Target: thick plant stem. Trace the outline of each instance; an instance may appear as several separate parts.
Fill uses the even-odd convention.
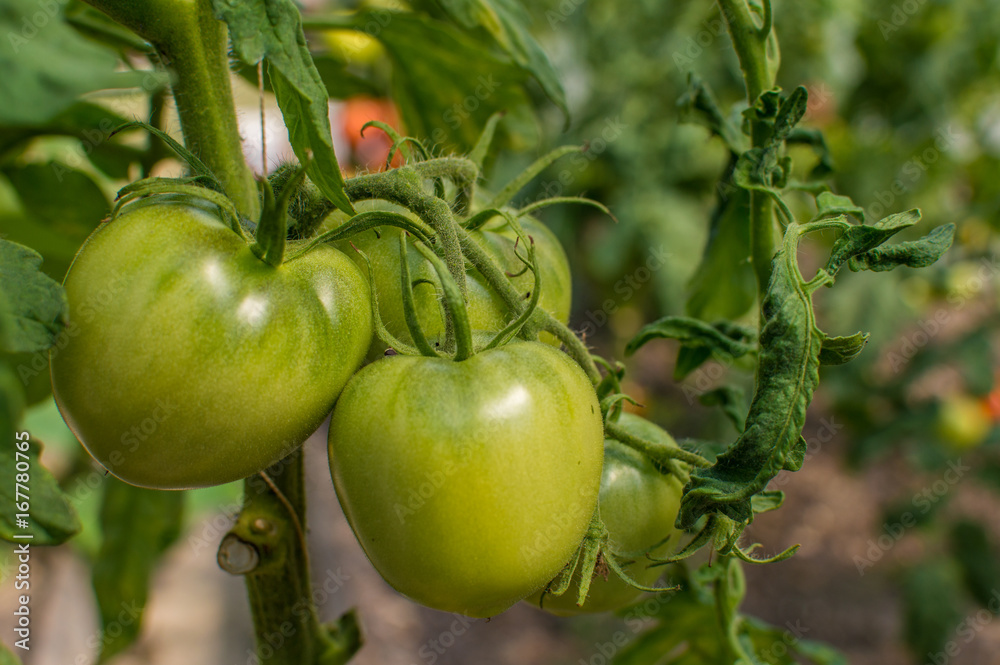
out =
[[[244,575],[253,616],[258,659],[271,665],[312,665],[324,649],[326,636],[319,622],[312,594],[307,551],[304,543],[305,497],[303,482],[303,455],[301,448],[259,474],[247,478],[244,483],[244,506],[236,523],[219,546],[219,566],[231,573]],[[277,644],[275,635],[281,638]]]
[[[777,64],[776,43],[772,34],[770,0],[765,0],[765,13],[763,26],[757,25],[745,0],[718,0],[736,51],[745,82],[748,103],[753,106],[760,95],[774,87]],[[773,201],[765,192],[750,191],[750,214],[751,258],[758,284],[758,298],[763,298],[770,280],[771,264],[775,249]],[[770,128],[758,121],[751,121],[751,140],[754,147],[762,147],[770,139]],[[768,54],[769,44],[776,52]]]
[[[172,87],[186,146],[214,172],[241,214],[256,220],[260,204],[255,180],[243,156],[230,80],[226,25],[215,18],[209,0],[84,0],[151,43],[174,75]]]

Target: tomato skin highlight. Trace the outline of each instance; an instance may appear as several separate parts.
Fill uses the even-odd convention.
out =
[[[326,246],[275,268],[256,257],[248,244],[211,211],[177,203],[163,203],[130,210],[96,230],[77,255],[64,283],[71,308],[67,345],[52,352],[53,393],[64,419],[91,455],[117,477],[137,486],[165,489],[201,487],[234,481],[262,470],[296,448],[321,424],[349,377],[360,364],[372,336],[370,296],[364,278],[349,258]]]
[[[401,292],[398,239],[401,231],[392,227],[381,227],[377,236],[374,231],[367,231],[335,245],[353,259],[367,275],[365,260],[351,247],[351,243],[365,254],[375,267],[375,285],[382,322],[391,334],[403,342],[412,343],[405,321]],[[533,238],[541,274],[541,291],[539,306],[564,323],[568,321],[571,303],[572,283],[568,259],[556,236],[541,222],[529,217],[520,219],[524,232]],[[425,280],[430,283],[418,283],[413,290],[418,317],[427,338],[442,336],[444,330],[439,279],[430,265],[412,245],[407,251],[411,277],[415,281]],[[515,287],[527,297],[534,284],[533,275],[514,254],[516,235],[499,217],[470,234],[508,273],[522,273],[510,278]],[[499,331],[514,318],[503,301],[476,270],[470,268],[467,274],[467,305],[471,328],[482,331]],[[382,200],[364,200],[354,203],[358,212],[377,210],[396,212],[417,220],[416,216],[405,208]],[[336,212],[328,217],[321,231],[340,226],[348,219],[344,214]],[[368,358],[377,359],[385,350],[385,345],[375,338]],[[544,331],[540,340],[559,348],[561,341]],[[526,256],[525,248],[519,248],[521,255]]]
[[[517,342],[475,355],[464,362],[402,355],[384,358],[362,369],[348,384],[336,406],[331,423],[329,445],[331,471],[340,502],[356,536],[374,567],[391,586],[415,601],[434,608],[475,617],[492,617],[546,584],[576,549],[596,507],[601,472],[603,428],[597,396],[582,370],[563,353],[539,342]]]
[[[677,550],[684,533],[673,526],[679,510],[683,486],[677,477],[659,472],[649,459],[635,450],[615,440],[605,440],[604,461],[599,502],[602,519],[609,533],[610,544],[613,550],[625,556],[650,551],[651,556],[661,558]],[[579,570],[568,590],[559,596],[535,594],[525,602],[559,616],[614,611],[635,602],[644,592],[624,582],[610,570],[607,578],[596,574],[592,580],[584,606],[576,605],[579,586]],[[657,442],[676,447],[676,443],[667,432],[653,423],[635,414],[624,412],[619,417],[619,424],[638,436]],[[662,567],[647,567],[651,561],[640,555],[624,566],[627,574],[643,586],[653,586],[663,571]]]

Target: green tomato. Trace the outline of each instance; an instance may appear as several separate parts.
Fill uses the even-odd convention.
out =
[[[676,550],[682,535],[674,526],[679,509],[683,486],[675,476],[660,473],[646,456],[615,440],[607,439],[605,443],[604,464],[599,497],[600,514],[609,533],[609,543],[613,551],[636,557],[623,568],[629,576],[644,586],[653,586],[663,569],[648,566],[649,562],[641,553],[648,553],[654,557],[663,557]],[[634,602],[643,592],[621,580],[614,572],[609,571],[607,579],[596,573],[592,579],[587,598],[583,606],[578,606],[579,570],[568,590],[559,596],[536,594],[526,601],[559,616],[616,610]],[[676,447],[676,443],[666,431],[640,416],[626,412],[620,415],[619,424],[638,436],[663,444]]]
[[[54,396],[64,419],[91,455],[114,475],[131,484],[154,488],[192,488],[226,483],[259,472],[299,446],[324,420],[346,382],[362,361],[373,333],[369,289],[355,265],[339,251],[324,246],[275,268],[255,256],[249,245],[213,212],[176,202],[139,207],[98,228],[82,247],[64,281],[71,313],[66,346],[52,352],[51,370]]]
[[[515,342],[459,362],[446,359],[394,355],[368,365],[349,382],[334,411],[329,434],[330,467],[337,493],[350,525],[372,564],[389,584],[408,597],[430,607],[477,617],[492,617],[548,583],[577,548],[595,510],[601,474],[603,426],[595,392],[582,370],[562,352],[539,342]]]
[[[367,275],[367,268],[363,258],[351,247],[350,242],[367,255],[375,268],[375,284],[380,316],[387,330],[401,341],[411,343],[403,311],[398,243],[400,230],[384,226],[377,236],[374,231],[362,233],[337,245],[340,249],[353,258]],[[520,220],[524,231],[534,239],[537,257],[541,273],[541,293],[538,306],[564,323],[568,321],[571,299],[571,278],[568,260],[557,238],[543,223],[526,216]],[[444,331],[439,280],[432,267],[414,247],[409,246],[408,259],[412,281],[419,282],[414,288],[414,297],[419,321],[428,338],[439,337]],[[493,290],[480,273],[470,267],[467,276],[467,305],[471,327],[475,330],[497,331],[505,327],[513,317],[503,301]],[[506,222],[496,218],[482,228],[471,233],[472,237],[509,273],[520,273],[524,266],[514,253],[516,235]],[[357,211],[388,210],[418,219],[405,208],[380,200],[366,200],[355,203]],[[510,279],[515,287],[527,296],[533,287],[534,279],[530,270]],[[337,227],[346,221],[347,217],[338,211],[329,217],[321,231]],[[382,355],[385,346],[376,338],[370,354],[372,358]],[[558,347],[560,342],[553,336],[543,332],[541,340]]]

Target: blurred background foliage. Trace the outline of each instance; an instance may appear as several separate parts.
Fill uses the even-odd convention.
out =
[[[878,502],[870,538],[876,539],[908,511],[921,517],[905,536],[922,542],[917,554],[878,571],[890,585],[900,627],[884,640],[908,643],[914,663],[945,648],[963,621],[1000,591],[997,507],[1000,485],[1000,394],[997,390],[1000,263],[1000,3],[977,0],[774,0],[775,25],[781,48],[780,86],[807,85],[811,101],[804,125],[824,132],[834,167],[834,190],[851,197],[872,218],[918,206],[927,222],[916,233],[952,221],[958,225],[957,243],[941,262],[920,271],[902,269],[877,279],[844,274],[837,290],[817,297],[818,317],[831,334],[872,333],[862,357],[845,366],[825,369],[811,420],[840,423],[822,454],[847,474],[893,469],[892,482],[863,499]],[[549,207],[540,216],[561,236],[574,268],[573,322],[601,354],[621,359],[624,344],[643,323],[667,314],[682,314],[724,287],[697,276],[728,152],[703,127],[679,122],[678,103],[693,72],[710,84],[724,108],[745,103],[741,74],[717,7],[711,2],[644,0],[538,0],[522,11],[504,0],[512,21],[530,25],[561,80],[568,117],[561,109],[562,93],[508,36],[464,24],[429,0],[405,4],[391,0],[359,2],[305,2],[305,16],[326,26],[308,34],[330,96],[338,154],[347,172],[381,167],[389,143],[374,129],[360,137],[363,122],[378,118],[425,139],[439,153],[467,150],[489,113],[505,109],[501,151],[489,166],[488,185],[497,188],[537,157],[558,144],[585,144],[587,152],[556,163],[519,195],[523,201],[557,193],[586,195],[608,204],[618,222],[578,206]],[[177,133],[163,76],[149,71],[156,62],[141,41],[72,0],[45,56],[86,63],[91,77],[68,76],[61,96],[25,114],[9,86],[0,88],[0,235],[40,251],[47,274],[61,280],[80,243],[108,212],[115,190],[127,180],[179,168],[152,138],[133,132],[110,138],[111,129],[136,115]],[[679,385],[672,381],[672,346],[647,346],[629,366],[628,387],[647,415],[680,436],[729,441],[733,431],[695,397],[725,380],[750,388],[753,379],[740,369],[711,364]],[[9,357],[11,367],[32,367],[23,377],[30,404],[25,425],[54,448],[46,460],[71,494],[92,469],[48,398],[45,367],[34,357]],[[933,485],[956,459],[973,469],[961,482],[979,501],[950,510],[951,489],[935,494],[934,510],[914,511],[916,492]],[[75,493],[85,528],[73,542],[91,559],[101,550],[100,490]],[[249,158],[260,159],[255,73],[237,90]],[[189,495],[188,518],[237,499],[232,487]],[[272,169],[282,151],[283,127],[266,128]],[[804,147],[793,152],[799,170],[816,165],[814,153]],[[0,13],[5,28],[23,31],[14,13]],[[793,201],[800,216],[812,216],[805,197]],[[869,578],[848,577],[844,584],[869,584]],[[794,499],[780,513],[794,515]]]

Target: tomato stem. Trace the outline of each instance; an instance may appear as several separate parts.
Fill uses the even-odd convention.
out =
[[[739,60],[745,83],[748,104],[752,107],[762,93],[774,88],[779,61],[777,41],[772,28],[772,15],[770,0],[765,0],[761,26],[757,25],[745,0],[717,0],[724,18]],[[750,191],[750,227],[752,263],[757,277],[758,299],[762,299],[770,279],[772,258],[775,252],[774,221],[773,203],[767,192]],[[751,119],[751,139],[753,147],[763,147],[770,138],[770,128],[760,120]]]
[[[220,566],[232,574],[244,574],[254,621],[258,658],[273,665],[314,665],[336,649],[352,652],[358,645],[358,637],[341,642],[320,624],[313,598],[304,532],[306,520],[303,453],[299,448],[260,474],[249,477],[244,482],[244,505],[235,525],[223,539],[218,556]],[[280,644],[274,644],[274,635],[287,636]]]
[[[89,4],[150,42],[156,49],[162,60],[175,74],[172,88],[186,144],[191,151],[204,161],[223,184],[227,195],[232,198],[241,214],[256,220],[260,206],[256,184],[243,155],[230,79],[226,25],[214,17],[210,0],[183,1],[179,0],[84,0]]]
[[[595,386],[599,384],[602,378],[600,372],[584,342],[570,329],[541,308],[535,308],[528,322],[522,329],[521,336],[529,340],[541,330],[551,333],[565,345],[569,354],[582,368]],[[488,254],[472,237],[466,229],[460,227],[457,229],[462,251],[466,257],[504,301],[512,312],[519,314],[527,307],[520,292],[512,284],[509,279]]]

